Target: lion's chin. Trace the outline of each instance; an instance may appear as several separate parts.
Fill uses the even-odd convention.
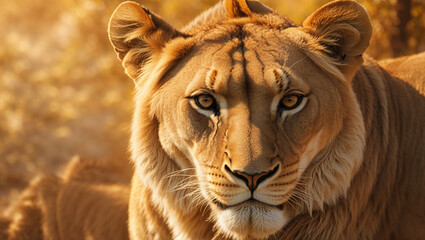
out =
[[[223,210],[217,210],[216,213],[218,225],[225,234],[237,239],[261,239],[266,238],[280,230],[287,223],[288,219],[284,216],[284,212],[278,208],[259,203],[252,202],[248,202]]]

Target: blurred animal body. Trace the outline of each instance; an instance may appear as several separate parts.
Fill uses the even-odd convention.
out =
[[[23,195],[22,203],[28,202],[37,203],[37,214],[28,213],[34,210],[21,203],[20,212],[31,222],[42,216],[43,223],[37,236],[74,236],[70,231],[75,232],[75,238],[106,239],[104,234],[126,238],[127,210],[128,203],[128,234],[131,239],[418,239],[425,236],[425,120],[424,71],[425,53],[379,63],[364,55],[373,31],[365,9],[354,1],[334,1],[317,10],[300,27],[256,0],[224,0],[198,17],[181,30],[177,30],[160,17],[134,2],[123,2],[110,19],[109,36],[127,74],[135,81],[136,91],[131,143],[132,161],[135,169],[130,190],[123,183],[110,182],[108,173],[101,171],[84,177],[46,178],[33,184]],[[34,226],[15,219],[10,225],[8,234],[14,236]],[[93,217],[91,221],[82,220],[79,208]],[[104,223],[106,209],[117,209]],[[92,176],[101,179],[104,173],[108,184],[92,180]],[[81,172],[72,170],[67,176],[81,176]],[[94,229],[89,235],[81,229]]]
[[[128,216],[127,212],[129,191],[128,182],[113,169],[92,161],[85,161],[75,157],[68,166],[63,178],[53,176],[44,176],[33,180],[29,187],[24,191],[14,209],[13,217],[9,223],[5,234],[9,240],[66,239],[128,239],[127,222]]]

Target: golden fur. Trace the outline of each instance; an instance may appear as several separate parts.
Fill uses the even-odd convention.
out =
[[[20,234],[35,234],[14,239],[61,238],[126,239],[126,208],[128,203],[128,233],[131,239],[419,239],[425,235],[425,147],[424,54],[381,62],[382,67],[372,59],[363,56],[372,33],[369,19],[363,7],[352,1],[337,1],[323,6],[298,26],[257,1],[225,0],[201,15],[181,30],[177,30],[158,16],[134,2],[123,2],[112,15],[109,28],[110,39],[127,73],[136,83],[135,110],[132,129],[131,150],[135,169],[129,194],[124,182],[108,180],[114,175],[99,165],[72,164],[64,179],[47,177],[32,184],[20,201],[15,219],[3,221],[12,239]],[[282,108],[282,100],[295,95],[302,96],[294,109]],[[214,108],[202,109],[198,97],[207,95],[214,98]],[[105,223],[105,209],[116,209],[116,214]],[[92,221],[83,221],[87,216],[93,217]],[[96,229],[87,236],[87,229]],[[106,205],[97,205],[101,199]]]
[[[5,239],[13,240],[64,239],[76,240],[85,239],[128,239],[127,222],[127,215],[129,191],[128,183],[120,173],[111,168],[92,161],[83,161],[76,157],[69,165],[63,178],[53,176],[45,176],[35,179],[21,195],[19,200],[12,210],[12,216],[5,230]]]
[[[398,78],[403,81],[407,82],[409,84],[414,88],[419,91],[420,95],[425,95],[425,81],[423,81],[425,74],[425,68],[422,66],[425,66],[425,52],[419,54],[391,59],[384,60],[379,62],[382,67],[389,73],[394,77]]]
[[[129,230],[131,239],[196,239],[225,238],[246,239],[275,237],[293,239],[415,239],[424,235],[425,214],[425,178],[421,173],[425,168],[424,136],[425,100],[416,90],[398,79],[411,72],[410,68],[400,69],[401,75],[386,71],[371,59],[363,57],[372,33],[370,22],[364,8],[352,1],[339,1],[328,4],[318,10],[298,26],[256,1],[226,0],[206,12],[180,31],[173,28],[158,16],[133,2],[121,3],[111,18],[109,31],[111,41],[127,72],[136,82],[135,110],[131,143],[132,157],[135,166],[129,212]],[[289,93],[295,92],[305,97],[295,110],[278,110],[279,101]],[[196,98],[207,95],[214,98],[214,108],[203,109]],[[424,74],[418,76],[410,83],[415,87],[423,86]],[[415,58],[414,63],[425,59],[423,55]]]

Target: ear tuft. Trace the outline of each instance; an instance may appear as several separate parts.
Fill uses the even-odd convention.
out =
[[[273,10],[269,8],[269,7],[258,1],[252,0],[247,0],[246,2],[248,6],[252,13],[254,13],[258,14],[263,15],[271,13],[273,13]]]
[[[262,15],[266,14],[271,13],[274,11],[268,7],[260,2],[255,0],[224,0],[224,6],[227,18],[232,19],[230,18],[250,17],[254,14],[258,14]]]
[[[246,0],[224,0],[224,6],[226,13],[227,18],[232,18],[247,17],[252,16],[252,12],[247,3]]]
[[[111,17],[108,30],[110,40],[120,60],[122,61],[127,74],[134,79],[138,78],[140,69],[145,61],[155,54],[161,51],[167,42],[181,34],[161,18],[135,2],[128,1],[120,4]]]

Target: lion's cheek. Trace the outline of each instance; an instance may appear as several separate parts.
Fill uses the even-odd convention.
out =
[[[189,103],[185,102],[180,102],[179,107],[180,110],[178,115],[172,121],[176,122],[176,129],[169,129],[172,130],[177,130],[180,139],[187,142],[190,146],[193,143],[199,142],[205,134],[205,131],[212,131],[209,128],[209,119],[195,111],[190,105]]]

